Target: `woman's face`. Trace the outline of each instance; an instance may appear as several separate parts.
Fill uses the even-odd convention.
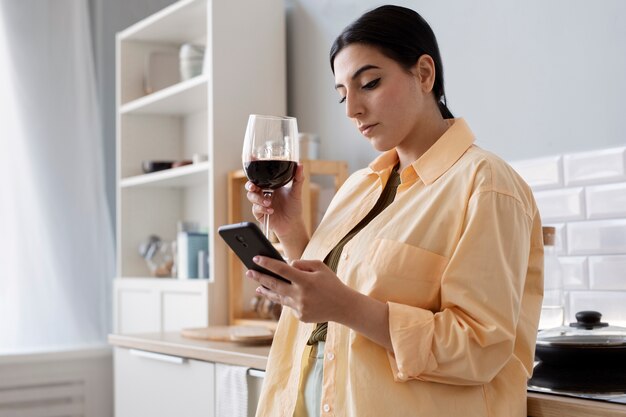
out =
[[[340,96],[340,101],[345,106],[346,114],[355,124],[360,131],[378,151],[386,151],[396,147],[403,148],[410,147],[413,140],[418,140],[417,134],[426,99],[431,98],[430,89],[425,87],[417,65],[408,72],[396,62],[381,53],[377,48],[362,44],[351,44],[340,51],[335,58],[334,64],[336,89]]]

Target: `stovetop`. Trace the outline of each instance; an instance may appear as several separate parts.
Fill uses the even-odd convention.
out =
[[[533,392],[547,394],[558,395],[576,398],[602,401],[621,404],[626,404],[626,393],[614,393],[610,394],[604,393],[577,392],[567,391],[563,391],[529,385],[528,386],[528,391]]]
[[[605,366],[597,366],[581,364],[563,364],[556,366],[536,362],[532,377],[528,383],[528,390],[534,392],[552,394],[585,399],[604,401],[622,404],[626,404],[626,368],[622,365],[614,365],[610,369]]]

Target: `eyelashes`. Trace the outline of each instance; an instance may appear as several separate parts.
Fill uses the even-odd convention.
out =
[[[375,89],[378,85],[381,79],[382,78],[377,78],[362,86],[361,89],[366,90],[371,90]],[[346,98],[345,96],[339,100],[339,104],[341,104],[345,102]]]
[[[378,84],[380,82],[381,78],[377,78],[365,84],[362,88],[366,90],[370,90],[375,88]]]

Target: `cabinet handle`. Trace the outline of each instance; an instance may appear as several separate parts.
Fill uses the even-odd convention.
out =
[[[263,378],[265,377],[265,371],[260,370],[251,368],[249,369],[248,370],[248,375],[252,377]]]
[[[151,352],[133,349],[129,349],[130,354],[136,356],[170,363],[179,364],[183,364],[186,362],[186,358],[182,358],[180,357],[162,354]]]

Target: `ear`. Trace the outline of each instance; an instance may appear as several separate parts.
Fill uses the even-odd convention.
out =
[[[435,66],[434,61],[430,55],[423,54],[412,69],[413,74],[415,75],[424,93],[430,93],[433,88],[435,80]]]

